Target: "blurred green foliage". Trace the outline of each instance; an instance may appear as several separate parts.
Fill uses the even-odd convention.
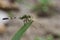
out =
[[[17,0],[15,1],[19,3],[23,1],[24,0]]]
[[[45,38],[39,37],[35,37],[35,39],[33,40],[47,40]]]
[[[45,39],[49,40],[53,40],[53,36],[51,35],[50,35]]]
[[[10,18],[12,19],[13,15],[11,11],[7,11]]]
[[[47,12],[48,10],[48,0],[38,0],[39,4],[35,5],[33,9],[34,11],[38,11],[42,10],[43,12]]]
[[[40,17],[48,17],[52,16],[53,12],[52,8],[51,10],[52,6],[50,5],[50,1],[48,0],[38,0],[38,4],[37,2],[36,5],[32,8],[32,12],[34,12]]]
[[[44,5],[48,3],[48,0],[38,0],[39,3],[44,4]]]
[[[48,35],[46,38],[42,37],[35,37],[35,39],[33,40],[53,40],[53,36],[52,35]]]

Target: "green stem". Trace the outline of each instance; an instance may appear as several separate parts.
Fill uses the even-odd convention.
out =
[[[31,22],[25,23],[23,27],[17,31],[17,33],[13,36],[12,40],[21,40],[21,38],[26,30],[29,28],[33,21],[29,21]]]

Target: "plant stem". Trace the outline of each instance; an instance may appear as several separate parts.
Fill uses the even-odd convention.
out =
[[[21,40],[21,38],[27,29],[29,28],[33,21],[31,21],[29,22],[24,24],[21,29],[20,28],[14,36],[13,36],[12,40]]]

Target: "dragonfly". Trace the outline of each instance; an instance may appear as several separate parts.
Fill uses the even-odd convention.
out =
[[[30,21],[31,21],[31,16],[29,15],[24,15],[21,17],[19,18],[22,19],[24,23],[26,23]]]

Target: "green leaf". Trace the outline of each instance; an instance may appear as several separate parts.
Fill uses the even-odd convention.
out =
[[[33,21],[31,21],[29,22],[24,24],[24,26],[22,26],[22,28],[18,30],[16,34],[13,36],[12,40],[21,40],[21,38],[27,29],[29,28]]]

